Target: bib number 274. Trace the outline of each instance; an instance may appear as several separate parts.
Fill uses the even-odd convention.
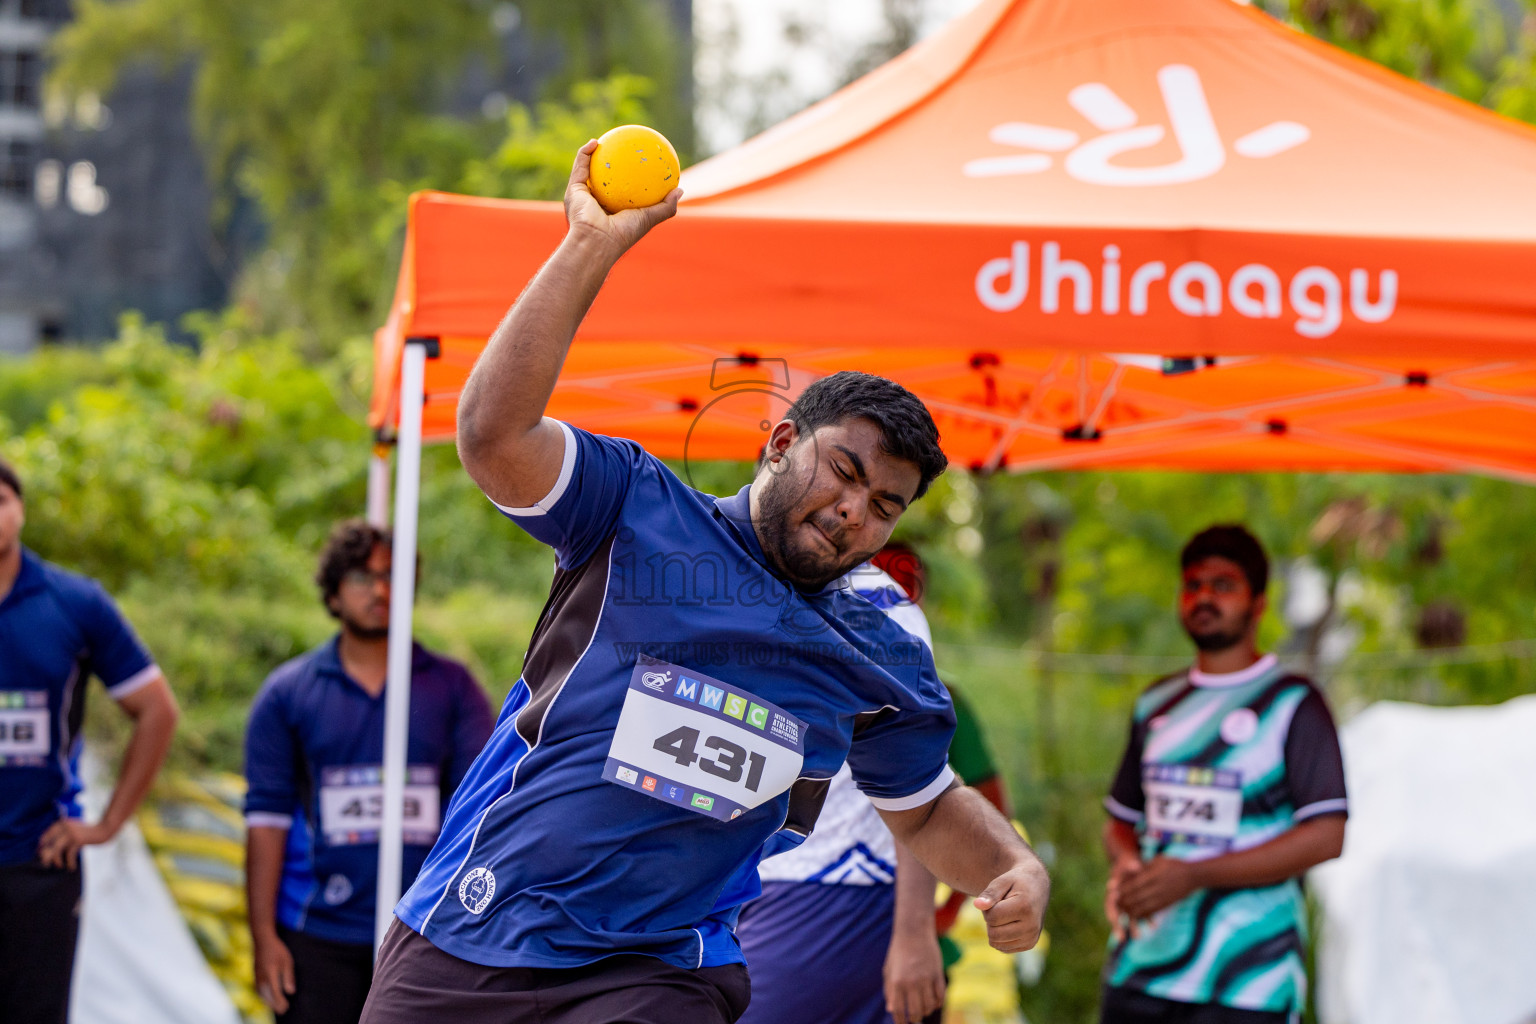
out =
[[[691,727],[679,727],[654,740],[653,748],[674,758],[679,765],[686,767],[697,763],[699,770],[733,783],[741,782],[745,771],[745,787],[754,792],[758,791],[766,761],[764,755],[747,749],[727,739],[716,736],[701,737],[704,749],[716,752],[713,757],[699,753],[701,734],[699,730]]]

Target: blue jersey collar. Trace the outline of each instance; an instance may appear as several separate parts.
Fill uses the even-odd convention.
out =
[[[766,557],[756,534],[755,528],[751,521],[750,496],[751,484],[741,488],[736,495],[724,498],[715,497],[717,513],[726,520],[742,545],[755,560],[762,564],[772,572],[773,568]]]
[[[850,585],[847,575],[838,577],[816,591],[806,591],[794,585],[783,577],[766,557],[758,538],[751,517],[750,493],[751,485],[746,485],[736,495],[725,498],[715,498],[718,515],[725,519],[750,555],[776,578],[781,580],[794,591],[806,596],[826,595],[836,591],[849,589]]]
[[[18,600],[29,593],[43,589],[45,580],[44,575],[44,561],[23,544],[21,550],[21,564],[17,575],[8,594],[0,601],[0,605],[9,604],[14,599]]]
[[[376,697],[369,693],[348,674],[339,657],[339,642],[340,636],[339,631],[317,650],[314,663],[317,672],[337,677],[347,682],[372,699],[383,700],[383,691]],[[412,648],[412,675],[417,674],[427,667],[432,656],[417,642],[413,641]]]

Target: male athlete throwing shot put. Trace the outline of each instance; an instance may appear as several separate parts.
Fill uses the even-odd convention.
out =
[[[735,1021],[749,1001],[748,974],[732,930],[740,905],[758,892],[757,862],[808,834],[829,781],[845,763],[892,830],[940,878],[978,898],[993,944],[1006,952],[1029,948],[1039,935],[1049,882],[1035,854],[980,794],[957,785],[945,759],[955,719],[926,649],[841,580],[883,547],[902,513],[946,467],[933,421],[917,398],[884,378],[842,372],[812,384],[770,436],[768,460],[752,485],[724,500],[694,491],[633,442],[588,433],[542,416],[575,331],[615,262],[651,228],[674,215],[680,191],[649,208],[605,214],[587,189],[591,142],[578,153],[565,197],[569,233],[494,334],[460,398],[458,448],[467,471],[507,516],[558,554],[551,594],[492,737],[449,805],[439,840],[401,904],[383,947],[363,1019],[368,1024],[424,1021],[673,1024]]]

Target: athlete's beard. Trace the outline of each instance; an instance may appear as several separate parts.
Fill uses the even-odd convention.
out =
[[[1187,634],[1199,650],[1207,653],[1230,649],[1242,642],[1254,617],[1251,608],[1232,628],[1223,630],[1219,626],[1203,632],[1197,632],[1186,619],[1183,624]],[[1217,611],[1214,607],[1202,604],[1191,611],[1191,617],[1202,610]]]
[[[759,522],[755,524],[759,539],[770,562],[794,585],[803,590],[818,590],[867,559],[869,555],[855,554],[829,566],[812,551],[793,549],[790,540],[792,519],[790,487],[784,476],[770,475],[769,480],[762,485],[758,501]],[[837,526],[823,532],[835,537]]]
[[[388,626],[378,627],[370,627],[364,626],[342,615],[341,622],[344,630],[355,639],[365,641],[376,641],[386,639],[389,631]]]

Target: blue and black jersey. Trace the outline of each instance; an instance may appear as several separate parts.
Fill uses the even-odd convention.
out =
[[[247,824],[289,829],[277,905],[277,920],[286,927],[335,942],[366,944],[373,942],[381,813],[385,697],[371,695],[346,674],[335,639],[279,667],[266,680],[254,701],[246,736]],[[435,654],[413,645],[405,802],[404,884],[411,883],[438,834],[442,810],[491,732],[491,705],[468,671],[461,664]]]
[[[60,817],[78,817],[80,731],[89,676],[100,677],[110,695],[119,700],[159,678],[160,671],[106,592],[93,580],[65,571],[23,548],[19,574],[0,606],[0,865],[35,861],[40,835]]]
[[[571,967],[620,953],[641,953],[690,969],[742,961],[732,930],[740,905],[758,893],[757,865],[765,850],[784,849],[810,832],[829,781],[847,761],[857,784],[877,805],[894,810],[924,806],[952,783],[946,760],[954,715],[927,648],[841,581],[814,593],[799,592],[770,570],[749,518],[749,488],[726,500],[695,491],[634,443],[562,426],[565,458],[556,485],[537,506],[502,511],[558,554],[557,576],[529,647],[522,678],[509,696],[489,743],[449,806],[441,837],[396,912],[402,921],[453,956],[488,966]]]
[[[1159,855],[1195,860],[1258,847],[1311,817],[1348,814],[1342,759],[1335,726],[1321,693],[1304,677],[1285,673],[1271,654],[1242,672],[1223,675],[1183,672],[1152,685],[1136,703],[1129,743],[1105,806],[1111,815],[1138,827],[1144,860]],[[1217,1004],[1247,1010],[1298,1013],[1305,1002],[1305,907],[1299,881],[1292,879],[1273,886],[1230,890],[1200,890],[1157,914],[1149,926],[1111,948],[1106,984],[1180,1002]]]

